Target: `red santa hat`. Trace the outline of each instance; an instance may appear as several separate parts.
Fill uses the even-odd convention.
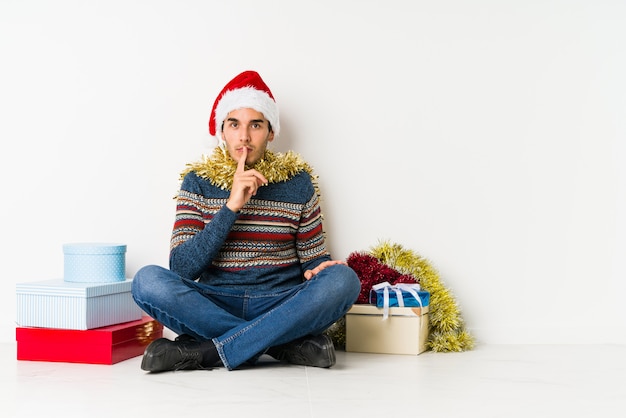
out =
[[[270,90],[257,72],[253,71],[244,71],[231,80],[222,90],[215,100],[212,110],[209,122],[209,133],[221,140],[222,124],[229,112],[243,108],[250,108],[262,113],[269,122],[276,138],[280,130],[278,107]]]

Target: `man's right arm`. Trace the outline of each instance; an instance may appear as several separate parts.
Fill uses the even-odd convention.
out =
[[[194,186],[194,182],[203,181],[194,175],[188,176],[183,181],[181,192],[177,201],[176,217],[171,239],[169,263],[170,269],[183,277],[193,280],[197,279],[210,265],[221,248],[238,216],[225,205],[215,209],[216,211],[208,223],[206,223],[202,212],[206,210],[206,199],[200,194],[200,189]]]

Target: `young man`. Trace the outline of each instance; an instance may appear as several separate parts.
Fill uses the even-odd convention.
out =
[[[133,280],[132,293],[135,301],[144,311],[178,335],[174,341],[163,338],[152,342],[145,350],[141,368],[150,372],[221,367],[232,370],[245,363],[252,364],[263,354],[268,354],[279,360],[306,366],[331,367],[336,362],[333,342],[323,332],[346,313],[359,295],[360,282],[356,274],[344,261],[332,260],[326,248],[320,208],[320,196],[311,167],[293,152],[282,154],[270,152],[266,146],[280,134],[278,107],[271,92],[257,72],[247,71],[238,75],[225,86],[215,100],[209,123],[209,132],[222,141],[210,157],[188,166],[182,177],[170,247],[169,269],[157,266],[146,266],[139,270]]]

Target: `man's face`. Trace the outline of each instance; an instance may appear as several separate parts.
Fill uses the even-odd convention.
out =
[[[253,109],[247,108],[230,111],[224,121],[222,138],[225,142],[230,155],[234,160],[238,162],[242,154],[243,147],[247,147],[247,152],[246,165],[252,166],[262,158],[265,152],[268,143],[274,139],[274,133],[269,128],[269,122],[264,118],[263,114]]]

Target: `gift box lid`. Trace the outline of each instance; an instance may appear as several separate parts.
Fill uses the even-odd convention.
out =
[[[421,307],[393,307],[389,308],[389,316],[418,317],[429,312],[429,306]],[[354,304],[346,314],[358,315],[383,316],[384,308],[380,308],[374,305],[366,304]]]
[[[127,246],[123,244],[109,243],[89,243],[69,243],[63,245],[63,252],[66,254],[89,255],[97,255],[120,254],[125,253]]]
[[[130,292],[132,284],[132,279],[127,279],[123,281],[102,283],[92,282],[68,282],[63,279],[54,279],[41,281],[20,283],[16,284],[16,291],[18,295],[22,294],[35,295],[90,298],[120,293]]]
[[[144,341],[148,341],[153,339],[154,335],[159,335],[163,328],[161,324],[149,316],[143,316],[141,319],[88,330],[78,330],[35,327],[16,327],[16,340],[24,342],[41,343],[62,342],[66,344],[78,344],[82,343],[114,345],[133,340]]]
[[[408,291],[400,289],[401,290],[402,302],[406,307],[423,306],[428,306],[430,302],[430,292],[423,290],[413,290],[419,298],[419,301]],[[384,305],[384,289],[370,289],[369,303],[381,307]],[[389,307],[400,307],[398,296],[393,289],[388,291],[389,303]]]

